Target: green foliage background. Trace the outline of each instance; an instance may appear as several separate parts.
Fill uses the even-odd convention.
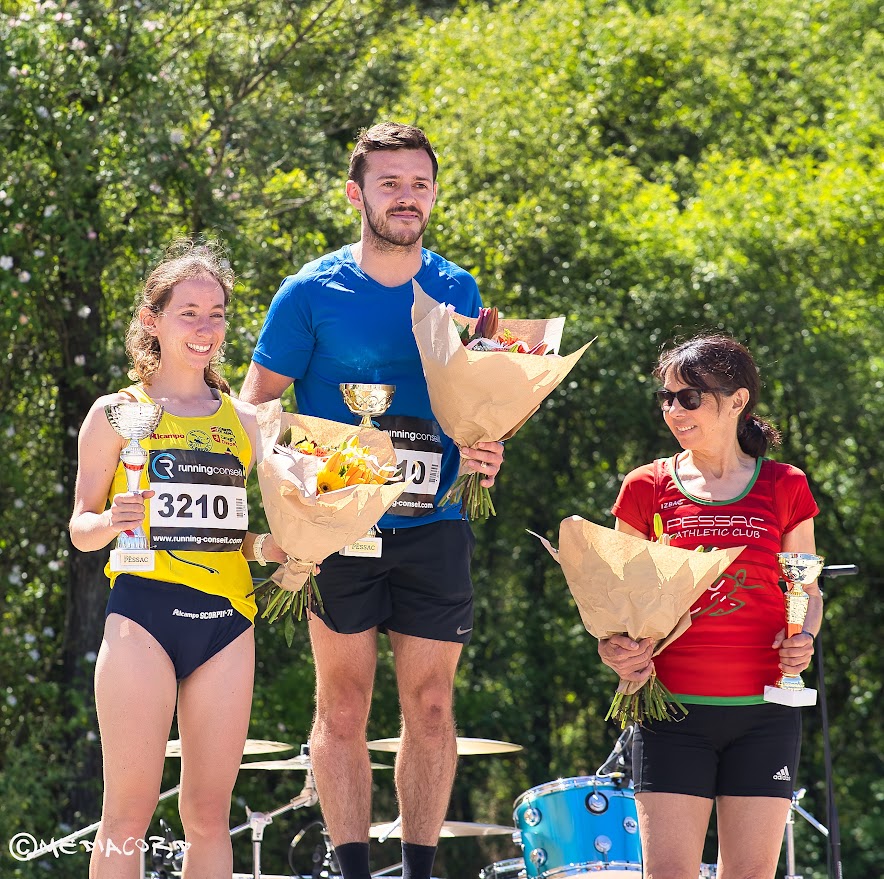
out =
[[[512,801],[523,791],[557,777],[593,774],[617,738],[603,718],[614,683],[581,625],[560,573],[524,528],[555,535],[559,520],[574,513],[604,523],[623,474],[674,447],[650,402],[650,370],[664,341],[699,330],[722,329],[747,342],[759,361],[765,383],[763,410],[785,432],[780,457],[806,469],[821,507],[817,544],[830,563],[858,563],[861,575],[828,585],[824,657],[846,876],[877,878],[884,835],[881,710],[882,514],[884,155],[884,55],[879,4],[870,0],[670,0],[666,3],[539,0],[505,3],[300,2],[6,2],[0,8],[0,328],[7,345],[0,377],[0,583],[0,843],[0,876],[83,876],[86,854],[18,865],[5,842],[21,830],[49,839],[98,820],[101,764],[90,682],[106,596],[102,557],[73,552],[66,536],[76,464],[76,433],[92,399],[125,381],[124,327],[144,272],[176,233],[209,233],[224,238],[240,279],[227,349],[227,374],[238,387],[278,280],[306,261],[357,236],[357,221],[342,195],[346,158],[358,127],[389,117],[424,126],[441,155],[440,197],[426,243],[475,273],[486,301],[514,316],[567,315],[567,348],[599,336],[572,375],[508,447],[507,463],[494,493],[499,517],[478,527],[476,633],[457,675],[457,715],[462,734],[519,742],[526,749],[515,757],[463,757],[448,817],[510,824]],[[252,737],[305,742],[312,712],[313,674],[306,637],[286,651],[279,632],[261,624]],[[442,841],[435,872],[460,879],[518,852],[506,837]],[[301,775],[243,772],[235,790],[232,822],[244,821],[243,806],[270,811],[299,793]],[[803,805],[826,823],[819,711],[808,710],[800,782],[809,791]],[[369,736],[396,735],[398,715],[389,654],[382,653]],[[283,873],[290,838],[319,811],[279,815],[265,834],[264,870]],[[826,875],[824,839],[798,817],[795,830],[799,871],[809,879]],[[375,821],[395,816],[391,773],[377,772]],[[247,833],[234,842],[237,870],[249,870]],[[298,849],[298,869],[308,874],[315,829]],[[376,867],[399,860],[395,842],[374,850]],[[173,798],[157,810],[178,828]],[[176,783],[177,766],[169,760],[164,789]],[[713,829],[704,860],[716,857]]]

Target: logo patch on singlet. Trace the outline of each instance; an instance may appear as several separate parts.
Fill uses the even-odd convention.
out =
[[[236,436],[233,430],[226,427],[212,426],[211,431],[212,437],[215,443],[236,447],[237,443]]]
[[[196,451],[211,451],[212,447],[212,440],[209,434],[201,430],[192,430],[187,433],[186,440],[188,447]]]

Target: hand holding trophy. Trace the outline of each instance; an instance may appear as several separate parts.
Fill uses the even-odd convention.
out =
[[[809,604],[809,597],[802,587],[812,583],[818,578],[824,563],[824,558],[815,554],[794,552],[782,552],[777,554],[777,560],[784,578],[790,588],[785,594],[786,607],[786,638],[792,637],[802,631]],[[774,686],[765,686],[764,701],[795,707],[816,705],[817,697],[817,690],[806,688],[800,675],[788,675],[783,673]]]
[[[161,405],[132,402],[123,402],[104,407],[109,422],[115,431],[128,442],[119,455],[125,471],[128,490],[136,494],[140,488],[141,475],[149,456],[147,451],[140,445],[140,441],[150,436],[157,427],[164,411]],[[150,549],[146,533],[140,524],[136,529],[123,531],[117,539],[116,548],[110,553],[110,569],[114,572],[155,570],[154,551]]]

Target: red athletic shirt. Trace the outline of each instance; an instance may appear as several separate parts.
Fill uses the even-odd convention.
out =
[[[779,676],[778,652],[771,648],[775,635],[785,624],[784,596],[778,584],[780,576],[775,554],[782,550],[782,536],[819,512],[803,472],[793,466],[760,458],[754,475],[744,493],[728,502],[697,499],[684,490],[675,472],[674,459],[661,459],[632,471],[625,479],[612,512],[619,519],[650,537],[653,532],[653,515],[659,512],[672,545],[688,549],[745,546],[745,550],[691,609],[692,626],[654,660],[661,683],[689,702],[744,704],[762,702],[764,686],[774,684]]]

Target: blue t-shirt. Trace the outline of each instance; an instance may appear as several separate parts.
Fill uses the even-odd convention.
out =
[[[460,457],[452,440],[441,432],[434,419],[419,354],[412,330],[413,284],[387,287],[367,276],[355,262],[349,245],[304,266],[296,275],[285,278],[271,304],[252,359],[259,365],[293,379],[299,413],[346,423],[358,422],[343,401],[338,385],[347,382],[395,384],[394,397],[386,415],[375,420],[390,433],[400,459],[409,461],[411,478],[432,480],[437,505],[457,476]],[[475,280],[467,271],[423,248],[421,267],[415,278],[430,297],[453,306],[459,314],[475,317],[482,303]],[[446,519],[460,519],[460,505],[434,506],[433,495],[406,495],[380,520],[380,528],[409,527]],[[408,515],[394,513],[397,508]]]

